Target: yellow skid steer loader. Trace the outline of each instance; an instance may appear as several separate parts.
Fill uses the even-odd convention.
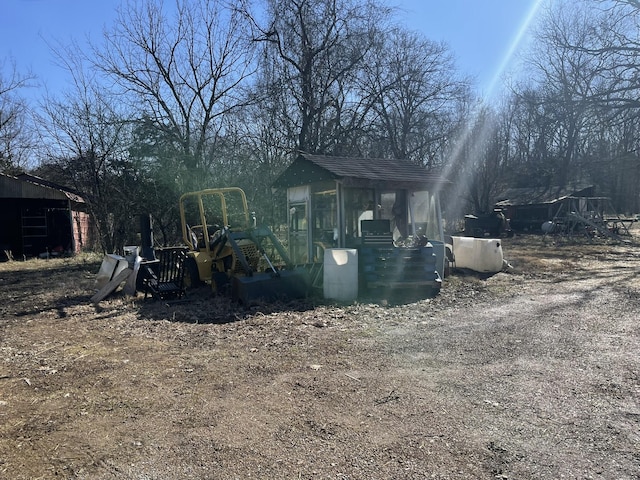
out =
[[[186,193],[180,197],[179,204],[183,239],[189,249],[186,263],[187,283],[193,286],[203,282],[211,284],[214,291],[221,293],[230,293],[233,299],[246,305],[260,301],[270,301],[305,297],[308,293],[310,283],[307,271],[292,264],[284,247],[268,227],[256,225],[255,216],[249,214],[245,192],[237,186]]]

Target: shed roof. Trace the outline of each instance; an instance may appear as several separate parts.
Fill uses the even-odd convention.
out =
[[[84,203],[84,199],[76,192],[67,188],[45,180],[38,177],[26,174],[21,174],[18,178],[0,173],[0,198],[22,198],[60,200],[70,200],[77,203]]]
[[[515,206],[534,205],[553,204],[571,197],[592,196],[594,188],[592,185],[579,185],[581,186],[563,188],[557,187],[549,187],[543,188],[539,187],[517,188],[508,189],[498,196],[496,205],[501,206]]]
[[[324,180],[341,180],[347,184],[386,184],[401,187],[432,186],[450,183],[437,174],[429,172],[424,168],[403,160],[374,158],[326,156],[322,155],[300,154],[297,158],[275,181],[273,186],[283,188],[304,185]]]

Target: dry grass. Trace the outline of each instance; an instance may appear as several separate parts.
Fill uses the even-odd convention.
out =
[[[631,479],[640,477],[640,376],[638,312],[640,308],[640,256],[636,247],[613,245],[545,245],[541,237],[505,239],[504,253],[515,268],[492,276],[462,274],[450,277],[437,298],[403,305],[301,303],[240,309],[204,290],[190,293],[188,302],[169,304],[114,294],[95,308],[89,301],[99,263],[93,257],[0,263],[0,478],[24,479],[39,478],[129,479],[174,478],[480,479],[601,478]]]
[[[44,259],[34,258],[26,260],[13,260],[4,262],[0,262],[0,272],[27,271],[43,271],[70,267],[74,268],[83,267],[92,267],[99,266],[103,256],[97,253],[88,252],[69,257],[64,257]]]

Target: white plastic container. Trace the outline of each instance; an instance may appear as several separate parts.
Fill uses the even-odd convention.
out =
[[[324,264],[323,289],[325,298],[341,301],[353,301],[357,299],[358,293],[358,253],[356,249],[347,249],[335,248],[333,249],[326,249],[324,253]]]
[[[96,281],[95,286],[98,291],[103,287],[113,278],[125,269],[129,267],[129,264],[126,258],[115,254],[107,254],[103,259],[100,269],[96,277]]]
[[[487,239],[468,237],[452,237],[453,243],[453,253],[455,260],[455,266],[458,268],[465,268],[484,273],[495,273],[501,271],[503,266],[503,253],[500,239]]]

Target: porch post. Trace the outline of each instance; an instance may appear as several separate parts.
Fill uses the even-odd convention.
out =
[[[444,242],[444,236],[442,216],[439,191],[437,189],[434,194],[435,198],[436,208],[436,216],[438,224],[439,241]]]
[[[336,181],[336,195],[337,217],[336,217],[338,232],[338,247],[344,248],[346,244],[346,239],[345,232],[346,228],[345,219],[344,191],[343,186],[340,181]]]

